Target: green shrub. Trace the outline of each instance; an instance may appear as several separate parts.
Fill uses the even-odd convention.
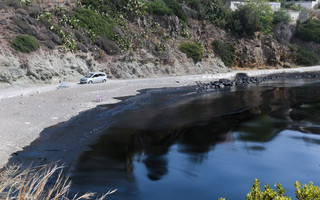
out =
[[[131,15],[134,14],[138,16],[140,16],[140,17],[145,15],[147,11],[147,8],[144,1],[140,0],[129,0],[127,7],[128,7],[127,11],[130,12]]]
[[[113,30],[116,24],[116,22],[111,18],[106,18],[105,16],[90,9],[82,8],[76,8],[75,11],[75,16],[79,21],[79,25],[84,28],[95,33],[97,35],[101,35],[106,37],[114,41],[116,40],[116,36]]]
[[[249,36],[254,34],[254,32],[258,31],[262,31],[267,34],[272,32],[273,12],[273,11],[269,5],[264,3],[254,2],[249,2],[244,5],[239,5],[238,9],[237,10],[233,12],[232,19],[229,23],[229,27],[239,35],[245,36]]]
[[[228,25],[226,24],[231,24],[232,18],[232,13],[229,8],[227,4],[222,0],[204,0],[200,2],[199,14],[199,18],[207,20],[212,23],[220,27],[224,28]]]
[[[311,66],[317,64],[319,61],[319,59],[317,55],[313,52],[306,49],[302,47],[298,47],[297,52],[297,60],[296,60],[299,65]]]
[[[129,0],[102,0],[104,1],[98,0],[80,0],[80,3],[85,6],[93,8],[101,12],[116,11],[121,11],[126,7],[129,2]]]
[[[235,55],[234,56],[236,48],[231,44],[227,43],[220,42],[222,41],[215,40],[212,44],[214,49],[214,52],[219,56],[226,66],[231,67],[232,67],[234,61]]]
[[[160,0],[154,0],[156,1],[146,2],[147,9],[147,13],[148,12],[152,14],[163,15],[172,15],[173,13],[173,11],[168,7],[164,1]]]
[[[273,23],[276,24],[283,22],[283,23],[288,24],[291,22],[291,18],[289,14],[286,10],[281,9],[277,11],[275,11],[274,16]]]
[[[197,0],[186,0],[185,2],[187,6],[195,10],[199,10],[200,8],[200,2]]]
[[[11,42],[11,46],[16,50],[20,51],[24,53],[28,53],[36,50],[39,49],[39,44],[37,40],[37,39],[32,36],[28,35],[20,35],[22,36],[18,36]]]
[[[179,19],[185,22],[186,22],[188,18],[187,16],[180,5],[176,0],[164,0],[166,4]]]
[[[155,1],[146,2],[147,9],[147,13],[148,12],[152,14],[163,15],[175,15],[181,20],[185,22],[187,21],[187,16],[180,5],[176,0],[153,0]]]
[[[202,61],[201,60],[203,56],[203,49],[202,45],[196,44],[198,43],[190,42],[184,42],[179,45],[179,50],[184,53],[186,53],[187,57],[191,58],[195,61],[194,62]]]
[[[118,10],[121,10],[128,5],[129,0],[108,0],[110,1],[105,1],[107,2],[114,8]]]
[[[318,43],[320,43],[320,20],[316,19],[308,19],[308,20],[304,22],[299,25],[296,32],[296,36],[302,39],[302,40],[309,41],[307,42],[312,41]]]

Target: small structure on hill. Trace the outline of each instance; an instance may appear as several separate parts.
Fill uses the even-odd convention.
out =
[[[245,1],[231,1],[230,4],[230,9],[233,11],[237,10],[238,6],[240,5],[244,5],[249,2]],[[271,7],[273,11],[277,11],[280,10],[281,6],[281,3],[279,2],[267,2],[265,3],[271,6],[269,7]]]

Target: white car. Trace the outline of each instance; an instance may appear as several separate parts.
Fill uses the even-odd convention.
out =
[[[86,76],[80,79],[80,83],[82,84],[89,83],[87,84],[96,83],[103,83],[107,81],[107,75],[103,72],[93,72],[95,73],[90,73]]]

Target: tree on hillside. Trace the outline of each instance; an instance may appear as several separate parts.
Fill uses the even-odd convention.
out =
[[[231,11],[228,7],[226,3],[222,0],[202,0],[201,2],[200,0],[199,11],[200,19],[205,19],[218,26],[224,28],[230,20],[231,15]]]
[[[273,16],[274,15],[273,11],[270,6],[263,1],[254,1],[250,2],[246,2],[245,4],[239,6],[237,10],[233,12],[232,19],[229,23],[229,27],[239,35],[244,36],[249,36],[254,34],[254,32],[258,31],[262,31],[267,34],[272,32],[272,28]]]
[[[296,36],[307,42],[312,41],[318,43],[320,43],[320,20],[316,19],[308,19],[308,20],[297,26]]]

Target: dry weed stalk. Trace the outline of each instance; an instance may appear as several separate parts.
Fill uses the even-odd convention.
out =
[[[0,174],[0,200],[9,200],[13,199],[18,200],[69,200],[68,194],[71,184],[71,182],[68,177],[64,177],[62,173],[63,171],[62,169],[63,167],[56,164],[51,164],[33,168],[22,169],[21,166],[10,166],[4,169]],[[71,200],[91,199],[95,198],[96,194],[94,193],[87,193],[80,196],[75,195]],[[95,199],[101,200],[105,199],[109,195],[115,192],[117,190],[111,190],[102,196]]]

